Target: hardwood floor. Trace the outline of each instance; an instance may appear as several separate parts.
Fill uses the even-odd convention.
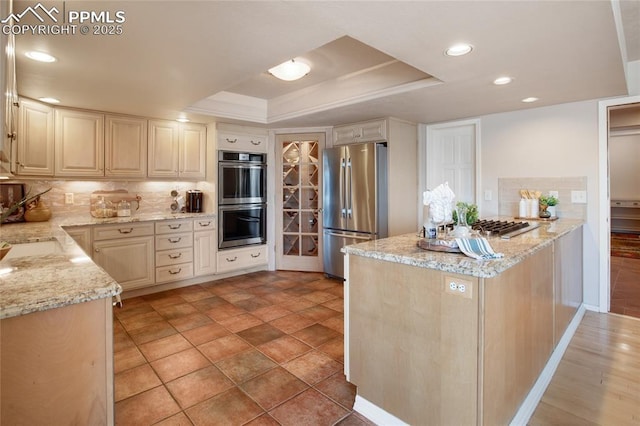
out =
[[[611,312],[640,318],[640,259],[612,256],[611,259],[611,272],[610,291],[611,297],[610,310]]]
[[[587,312],[577,330],[553,378],[529,422],[529,426],[552,425],[640,425],[640,319],[614,314],[603,314],[592,312]]]

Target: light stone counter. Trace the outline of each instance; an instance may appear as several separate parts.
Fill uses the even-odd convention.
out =
[[[0,262],[0,319],[12,317],[118,295],[123,291],[120,285],[100,267],[95,264],[65,232],[63,228],[92,225],[139,222],[178,219],[207,218],[215,218],[216,214],[208,213],[149,214],[103,219],[94,218],[87,213],[86,215],[59,217],[46,222],[32,222],[5,224],[0,227],[0,241],[5,241],[14,245],[11,251],[21,252],[20,257],[13,257],[11,253]]]
[[[493,260],[477,260],[460,253],[449,253],[425,250],[416,246],[419,238],[416,234],[409,234],[361,243],[345,247],[343,251],[348,254],[372,258],[385,261],[398,263],[483,278],[495,277],[537,251],[550,244],[556,239],[583,225],[585,221],[573,219],[560,219],[550,222],[541,222],[538,228],[507,240],[499,237],[486,237],[495,253],[504,253],[504,258]],[[491,219],[513,220],[513,218],[500,217]]]

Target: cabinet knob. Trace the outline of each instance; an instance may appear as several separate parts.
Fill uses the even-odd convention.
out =
[[[100,252],[100,249],[99,248],[95,248],[94,251],[96,252]]]

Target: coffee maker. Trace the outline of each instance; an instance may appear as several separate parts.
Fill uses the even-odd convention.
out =
[[[198,190],[187,190],[186,193],[186,212],[193,213],[199,213],[203,211],[203,195],[202,191]]]

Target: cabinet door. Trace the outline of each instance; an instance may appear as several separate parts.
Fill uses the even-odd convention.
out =
[[[112,240],[96,241],[93,246],[94,248],[93,259],[99,265],[108,273],[126,290],[142,287],[154,284],[155,280],[154,249],[154,236],[144,236]]]
[[[381,120],[376,120],[348,125],[334,127],[333,132],[333,145],[341,145],[354,143],[373,142],[379,142],[388,140],[387,129],[387,123],[386,119],[379,119]]]
[[[20,103],[20,117],[19,128],[17,136],[17,174],[24,175],[54,176],[54,110],[49,106],[23,99]]]
[[[55,176],[104,176],[104,115],[89,112],[61,109],[55,109]]]
[[[107,116],[105,130],[105,175],[117,177],[146,177],[147,171],[147,120],[127,117]]]
[[[194,272],[195,276],[213,274],[216,272],[216,255],[215,251],[216,245],[216,238],[215,231],[211,230],[212,231],[204,231],[194,232]]]
[[[206,155],[206,127],[198,124],[181,124],[179,134],[179,176],[183,178],[192,179],[205,179]]]
[[[157,120],[149,121],[148,142],[148,177],[178,177],[179,155],[179,140],[178,133],[179,127],[177,122]]]
[[[255,152],[267,152],[267,135],[255,135],[236,133],[219,132],[217,139],[218,145],[216,149],[226,151]]]
[[[92,254],[91,249],[91,243],[92,239],[91,234],[91,226],[83,226],[81,227],[68,227],[64,228],[66,232],[81,248],[90,258]]]

